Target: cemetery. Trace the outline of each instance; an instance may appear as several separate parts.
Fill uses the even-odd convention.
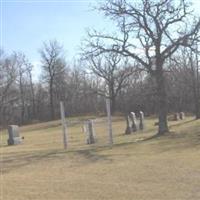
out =
[[[2,0],[0,4],[0,27],[1,31],[0,50],[0,200],[200,200],[200,38],[200,1],[194,0],[103,0],[99,1],[91,0],[26,0]]]
[[[198,131],[199,121],[195,121],[193,117],[188,116],[181,120],[175,120],[169,121],[172,133],[160,138],[154,138],[156,128],[154,125],[157,119],[150,117],[146,117],[141,110],[137,115],[131,111],[126,117],[122,116],[108,116],[100,117],[94,116],[85,116],[78,118],[65,118],[61,120],[19,127],[15,126],[9,126],[8,129],[1,132],[1,172],[3,176],[4,183],[3,188],[4,193],[3,195],[4,199],[15,199],[16,194],[20,200],[27,199],[68,199],[72,200],[77,199],[99,199],[148,199],[150,194],[152,199],[164,199],[183,198],[186,194],[192,199],[194,190],[199,191],[200,171],[199,152],[200,154]],[[163,195],[166,187],[172,187],[171,192]],[[67,134],[67,143],[63,142],[66,138],[62,137],[65,130]],[[164,179],[170,180],[166,182],[159,183]],[[127,124],[130,131],[127,135]],[[112,133],[112,144],[111,142],[110,133]],[[18,139],[24,137],[24,140]],[[181,187],[182,191],[178,192]],[[35,192],[37,189],[37,197]],[[200,195],[198,191],[196,195]]]

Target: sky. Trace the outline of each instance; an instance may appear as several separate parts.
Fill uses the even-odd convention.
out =
[[[80,52],[80,48],[81,42],[86,35],[86,29],[92,27],[103,30],[111,24],[107,20],[103,19],[102,15],[96,13],[92,8],[97,2],[93,0],[72,0],[52,1],[27,0],[23,1],[15,0],[4,0],[2,2],[1,17],[2,15],[1,23],[1,39],[2,37],[1,46],[6,51],[4,52],[10,53],[13,51],[19,51],[24,53],[27,57],[35,66],[34,70],[36,77],[39,72],[39,66],[40,56],[38,51],[42,46],[43,42],[54,39],[63,45],[66,52],[66,58],[70,60]]]
[[[66,57],[70,60],[81,51],[79,51],[82,39],[86,36],[86,28],[94,28],[98,30],[105,30],[112,29],[112,23],[104,18],[100,13],[92,10],[92,5],[96,4],[97,0],[25,0],[0,0],[1,4],[0,17],[1,15],[1,46],[7,53],[11,53],[13,51],[19,51],[24,53],[27,57],[35,66],[34,70],[35,78],[39,72],[39,66],[40,56],[38,52],[41,47],[43,42],[48,40],[55,39],[63,45],[66,52]],[[200,11],[200,0],[193,0],[197,12]]]

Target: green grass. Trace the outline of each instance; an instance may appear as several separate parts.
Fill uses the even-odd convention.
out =
[[[27,200],[31,199],[38,200],[90,200],[115,199],[126,200],[135,199],[139,200],[146,199],[160,200],[177,199],[200,199],[200,121],[193,120],[190,116],[183,121],[175,122],[170,122],[171,134],[157,138],[151,138],[157,131],[154,125],[155,119],[146,119],[144,131],[140,131],[136,134],[124,135],[125,127],[125,119],[117,117],[113,119],[114,144],[111,148],[108,144],[107,125],[103,117],[95,123],[95,130],[98,141],[95,145],[86,145],[84,133],[82,133],[82,123],[84,119],[71,118],[68,128],[69,144],[68,150],[63,150],[62,137],[62,130],[59,121],[38,124],[21,127],[21,136],[25,137],[23,144],[15,146],[6,146],[7,132],[1,133],[1,192],[0,199],[5,200]]]

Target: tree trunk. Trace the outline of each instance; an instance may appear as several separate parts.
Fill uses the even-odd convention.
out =
[[[21,125],[23,125],[25,121],[24,119],[25,117],[24,118],[25,114],[25,107],[24,100],[22,100],[21,114]]]
[[[35,119],[36,117],[36,111],[35,98],[34,85],[32,79],[32,75],[30,71],[29,73],[30,83],[31,91],[31,95],[32,109],[32,119]]]
[[[193,80],[193,89],[194,97],[195,111],[196,119],[200,119],[200,108],[199,99],[200,95],[198,93],[198,87],[196,81],[197,80]]]
[[[196,52],[196,58],[195,56],[196,62],[196,66],[194,63],[192,57],[192,56],[191,54],[190,61],[192,73],[192,78],[193,76],[192,82],[192,86],[194,98],[195,111],[196,119],[200,119],[200,105],[199,100],[200,96],[199,83],[199,76],[198,61],[198,57]]]
[[[114,85],[113,81],[110,81],[109,84],[109,95],[111,102],[111,114],[114,114],[116,110],[116,98],[114,90]]]
[[[20,93],[21,107],[21,117],[20,122],[22,126],[24,124],[25,112],[25,107],[24,92],[22,80],[22,74],[20,71],[20,81],[19,79],[20,83],[19,81],[20,85]]]
[[[195,101],[197,101],[196,104],[196,118],[197,120],[200,119],[200,114],[199,103],[196,99]]]
[[[159,122],[158,131],[158,135],[163,135],[168,132],[169,132],[168,124],[167,119],[167,97],[165,83],[165,79],[162,71],[157,70],[156,73],[157,92],[158,102],[158,114]]]
[[[200,99],[199,101],[200,97],[200,92],[199,83],[200,85],[199,78],[199,65],[198,52],[197,54],[198,50],[198,46],[197,45],[196,58],[196,93],[195,97],[196,96],[195,100],[196,106],[196,119],[200,119]]]
[[[116,110],[116,99],[114,95],[112,98],[111,96],[111,114],[114,114]]]

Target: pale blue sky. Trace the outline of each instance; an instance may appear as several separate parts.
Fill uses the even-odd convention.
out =
[[[41,46],[43,41],[51,39],[56,39],[63,44],[66,50],[69,57],[74,56],[77,47],[80,43],[81,38],[85,35],[85,28],[94,26],[98,28],[105,27],[105,22],[103,21],[101,16],[96,14],[95,12],[91,12],[91,6],[90,6],[93,1],[66,1],[68,0],[62,1],[46,2],[42,1],[38,2],[34,1],[3,1],[3,22],[2,33],[3,35],[2,40],[4,49],[8,51],[13,50],[19,50],[24,52],[32,60],[38,60],[38,54],[37,49]]]
[[[37,63],[40,59],[38,49],[42,46],[42,42],[51,39],[56,39],[63,44],[66,51],[66,56],[70,59],[77,54],[81,40],[85,35],[85,29],[88,27],[93,27],[98,30],[101,29],[112,29],[112,25],[111,22],[105,20],[102,15],[95,11],[91,11],[91,5],[93,5],[98,1],[94,0],[64,0],[60,1],[32,0],[1,0],[2,10],[1,17],[2,15],[2,27],[1,29],[2,45],[6,52],[19,51],[24,52],[32,63]],[[200,0],[193,0],[195,4],[195,8],[197,12],[200,11]]]
[[[42,45],[43,41],[54,39],[58,40],[63,45],[66,52],[66,56],[69,60],[78,53],[81,41],[86,34],[85,28],[90,27],[94,27],[98,29],[103,29],[111,25],[103,17],[96,12],[92,11],[92,5],[95,5],[96,1],[92,0],[77,0],[73,1],[69,0],[59,1],[39,1],[34,0],[18,1],[11,1],[7,0],[2,2],[2,28],[1,32],[2,36],[2,45],[5,51],[5,52],[20,51],[24,52],[30,61],[35,64],[39,62],[40,58],[38,50]],[[35,68],[36,71],[39,68]]]

